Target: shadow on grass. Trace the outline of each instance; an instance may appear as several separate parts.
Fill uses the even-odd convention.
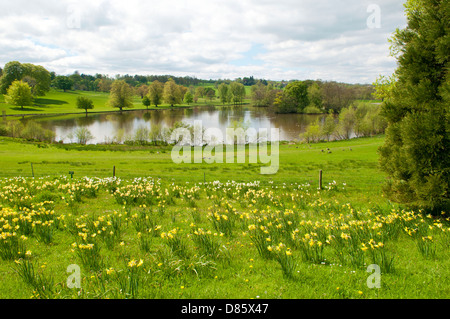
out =
[[[38,108],[24,107],[23,108],[19,107],[12,107],[11,110],[20,111],[24,111],[39,112],[43,112],[44,110]]]
[[[50,99],[40,98],[36,98],[38,99],[34,99],[34,105],[30,107],[11,107],[12,110],[19,111],[20,111],[42,112],[46,110],[43,109],[49,108],[56,105],[60,106],[62,105],[69,104],[68,102],[60,100]]]
[[[38,98],[34,100],[35,105],[41,107],[45,107],[48,105],[60,105],[69,104],[68,102],[60,100],[48,99],[42,98]]]

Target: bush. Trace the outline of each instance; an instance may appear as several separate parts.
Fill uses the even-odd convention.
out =
[[[88,143],[87,142],[93,139],[94,137],[88,129],[84,127],[79,127],[75,132],[75,136],[77,140],[77,143],[80,144],[84,145]]]
[[[25,126],[21,133],[21,137],[25,138],[25,139],[42,141],[53,142],[55,138],[55,134],[53,131],[42,128],[42,126],[37,123],[33,121],[29,121]]]
[[[0,126],[0,136],[8,136],[8,132],[5,126]]]
[[[317,107],[313,106],[309,106],[305,108],[303,112],[306,114],[319,114],[324,113]]]
[[[315,143],[320,141],[321,137],[321,131],[318,120],[313,124],[309,125],[305,133],[300,134],[300,137],[307,143]]]

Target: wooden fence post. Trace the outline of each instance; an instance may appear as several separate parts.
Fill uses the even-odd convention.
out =
[[[322,188],[323,172],[321,169],[319,172],[319,190],[320,190],[324,189]]]

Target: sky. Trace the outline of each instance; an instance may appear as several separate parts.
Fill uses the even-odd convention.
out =
[[[10,61],[38,64],[61,75],[77,72],[94,75],[98,73],[111,76],[122,74],[191,76],[201,79],[235,79],[239,77],[251,77],[276,81],[285,80],[304,80],[308,79],[352,83],[373,83],[379,75],[391,75],[396,69],[396,60],[389,55],[389,38],[395,30],[406,26],[403,1],[397,0],[163,0],[156,1],[122,0],[82,0],[78,1],[52,0],[29,1],[17,0],[0,2],[0,68]]]

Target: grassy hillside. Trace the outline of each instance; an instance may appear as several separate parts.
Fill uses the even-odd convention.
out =
[[[110,93],[81,91],[69,91],[65,92],[58,90],[52,90],[43,97],[39,97],[35,98],[33,106],[29,106],[22,109],[18,107],[5,103],[4,96],[0,94],[0,113],[6,110],[6,115],[27,115],[31,114],[35,115],[56,114],[63,114],[72,113],[70,114],[84,113],[84,110],[77,109],[76,104],[76,100],[78,96],[84,96],[93,100],[94,104],[94,109],[88,112],[117,112],[118,110],[107,105]],[[146,109],[139,96],[135,96],[133,100],[133,110]],[[208,104],[219,105],[220,103],[218,99],[211,101],[200,98],[198,102],[190,105],[204,105]],[[170,108],[170,105],[162,104],[157,108]],[[189,107],[186,103],[174,107]],[[148,109],[156,109],[153,105]]]

